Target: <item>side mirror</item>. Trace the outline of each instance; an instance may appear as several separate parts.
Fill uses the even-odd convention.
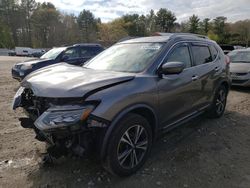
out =
[[[61,60],[63,61],[67,61],[69,58],[69,56],[65,55],[64,55]]]
[[[166,62],[168,63],[164,63],[161,68],[161,71],[160,72],[165,75],[170,74],[177,74],[181,73],[184,69],[185,68],[185,64],[182,62]]]

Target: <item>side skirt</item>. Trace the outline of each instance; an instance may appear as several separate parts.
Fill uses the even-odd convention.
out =
[[[192,113],[172,123],[165,126],[161,129],[160,129],[159,133],[163,132],[164,133],[168,132],[175,128],[180,126],[181,125],[182,125],[199,116],[204,113],[208,108],[209,110],[210,104],[209,104]]]

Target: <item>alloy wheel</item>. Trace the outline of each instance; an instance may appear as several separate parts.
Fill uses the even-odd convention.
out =
[[[218,96],[216,102],[216,111],[219,115],[220,114],[224,111],[226,99],[226,94],[224,90],[220,90],[218,94]]]
[[[148,149],[148,136],[147,132],[143,126],[139,125],[135,125],[126,130],[126,131],[122,136],[119,142],[117,150],[117,155],[120,166],[126,169],[130,169],[136,167],[142,160],[146,153]]]

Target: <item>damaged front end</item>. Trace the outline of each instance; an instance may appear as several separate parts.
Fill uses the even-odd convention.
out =
[[[84,154],[97,148],[103,134],[104,134],[109,123],[107,120],[91,115],[91,113],[98,105],[100,101],[86,101],[82,98],[53,98],[39,97],[35,96],[31,89],[22,87],[20,87],[14,98],[13,105],[13,109],[20,107],[22,107],[29,118],[20,118],[22,126],[26,128],[33,128],[36,134],[36,140],[48,142],[50,146],[47,151],[56,158],[65,155],[71,154],[79,156],[83,156]]]

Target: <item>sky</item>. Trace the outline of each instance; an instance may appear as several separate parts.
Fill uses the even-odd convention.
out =
[[[178,23],[187,20],[191,15],[196,14],[202,19],[207,17],[212,19],[218,16],[226,16],[230,22],[234,22],[239,20],[250,19],[250,0],[154,0],[156,1],[150,0],[35,0],[38,2],[51,2],[60,10],[67,13],[72,13],[77,15],[84,9],[90,10],[95,16],[101,18],[102,22],[107,22],[119,17],[125,14],[131,14],[135,13],[140,14],[147,14],[152,8],[155,12],[161,8],[166,8],[170,10],[175,13]]]

